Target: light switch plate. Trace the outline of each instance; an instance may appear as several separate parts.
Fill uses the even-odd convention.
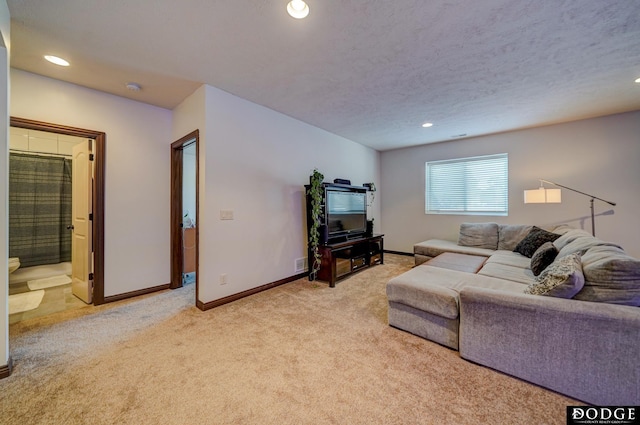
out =
[[[220,219],[223,220],[233,220],[234,218],[234,214],[233,210],[220,210]]]

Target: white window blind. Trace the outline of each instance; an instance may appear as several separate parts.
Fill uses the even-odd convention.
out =
[[[426,187],[426,214],[455,214],[478,215],[491,215],[504,216],[508,215],[508,154],[493,155],[429,162],[425,163]]]

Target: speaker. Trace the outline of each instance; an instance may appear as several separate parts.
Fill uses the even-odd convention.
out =
[[[328,226],[326,225],[320,225],[319,230],[319,240],[320,244],[325,245],[328,241]]]
[[[373,228],[374,224],[373,220],[367,220],[366,225],[366,235],[368,236],[372,236],[373,234]]]
[[[337,184],[351,185],[351,181],[346,179],[340,179],[336,178],[335,180],[334,178],[334,183]]]

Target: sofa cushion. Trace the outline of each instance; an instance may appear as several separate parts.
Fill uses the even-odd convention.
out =
[[[420,265],[392,279],[387,283],[386,292],[389,301],[399,303],[443,317],[451,319],[457,318],[459,313],[458,306],[458,295],[461,289],[468,286],[478,286],[521,293],[526,289],[524,285],[506,280],[493,278],[474,274],[425,265]]]
[[[452,252],[464,254],[486,256],[492,255],[495,251],[490,249],[483,248],[469,247],[457,245],[457,243],[452,241],[435,239],[431,239],[414,245],[414,254],[422,255],[426,257],[435,257],[446,252]]]
[[[484,264],[488,257],[481,256],[447,252],[439,255],[438,256],[427,261],[425,264],[434,267],[439,267],[471,273],[476,273]]]
[[[557,225],[552,225],[540,226],[538,227],[544,228],[543,229],[556,234],[563,235],[569,231],[574,230],[574,228],[567,224],[555,224]]]
[[[531,225],[512,225],[500,224],[498,231],[498,250],[506,250],[513,251],[517,245],[531,230],[533,226]]]
[[[620,248],[612,246],[595,246],[588,249],[582,257],[582,261],[585,278],[585,286],[574,298],[586,301],[602,302],[635,306],[640,306],[640,260],[630,257]]]
[[[496,250],[498,246],[498,224],[493,222],[488,223],[462,223],[460,226],[458,245]]]
[[[544,270],[540,275],[536,277],[535,282],[529,285],[524,293],[535,295],[543,295],[569,299],[575,296],[583,287],[585,280],[582,269],[582,266],[579,254],[571,254],[555,261]]]
[[[589,237],[593,237],[591,234],[581,229],[571,229],[563,234],[553,242],[556,247],[559,251],[563,249],[565,245],[570,243],[579,238]]]
[[[519,253],[527,257],[531,258],[537,249],[546,242],[552,242],[560,237],[560,235],[546,231],[533,225],[532,229],[529,233],[523,240],[519,242],[514,251]]]
[[[597,238],[590,235],[579,237],[573,240],[565,245],[559,250],[558,257],[563,257],[570,254],[575,253],[583,254],[590,248],[596,246],[610,246],[622,249],[622,248],[615,244],[608,242],[603,241]]]
[[[497,250],[485,263],[496,263],[508,265],[525,269],[530,267],[530,259],[518,253],[511,251],[501,250]]]
[[[491,263],[487,262],[478,273],[480,275],[506,280],[519,283],[519,284],[528,285],[533,282],[535,277],[529,268],[524,268],[516,266],[497,263],[493,262]]]
[[[530,267],[534,276],[537,276],[552,263],[556,258],[558,254],[558,249],[554,246],[552,242],[546,242],[538,248],[532,257],[530,263]]]

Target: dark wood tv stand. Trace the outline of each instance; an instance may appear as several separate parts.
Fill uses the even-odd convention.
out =
[[[329,287],[335,287],[336,281],[346,277],[354,272],[379,264],[383,264],[384,257],[383,246],[383,234],[375,234],[371,236],[364,236],[353,239],[336,242],[330,242],[319,247],[319,251],[322,257],[321,267],[317,274],[317,279],[329,282]]]

